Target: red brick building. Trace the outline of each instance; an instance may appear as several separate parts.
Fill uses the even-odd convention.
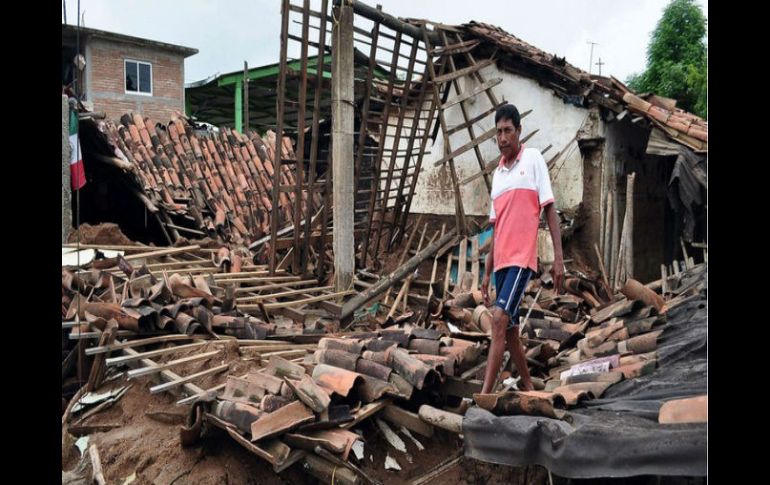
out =
[[[85,58],[85,68],[81,71],[79,88],[84,100],[92,102],[94,111],[106,113],[107,117],[117,121],[124,113],[135,112],[167,124],[175,111],[185,112],[184,59],[197,53],[197,49],[104,31],[81,27],[79,39],[80,53]],[[73,60],[77,52],[77,30],[75,26],[62,24],[62,85],[66,86],[72,82],[75,68]]]

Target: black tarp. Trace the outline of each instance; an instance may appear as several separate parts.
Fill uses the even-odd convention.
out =
[[[704,291],[697,297],[671,310],[658,344],[658,367],[654,373],[634,379],[623,381],[609,388],[600,399],[590,400],[569,411],[573,418],[573,423],[548,418],[531,416],[497,416],[478,407],[470,408],[463,421],[466,456],[486,462],[516,466],[540,464],[558,475],[571,478],[620,477],[640,475],[705,476],[707,468],[707,427],[705,423],[661,425],[657,422],[659,408],[665,401],[707,393],[707,303]],[[706,277],[705,271],[699,277]]]
[[[668,195],[669,203],[684,220],[683,237],[685,241],[692,242],[696,223],[695,208],[704,206],[706,201],[707,183],[707,156],[699,156],[689,149],[680,146],[679,151],[669,183]]]

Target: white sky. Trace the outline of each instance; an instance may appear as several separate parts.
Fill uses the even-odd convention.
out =
[[[447,24],[461,24],[472,20],[492,24],[549,53],[564,57],[573,65],[588,71],[590,52],[589,40],[599,44],[594,47],[593,62],[602,61],[602,74],[625,80],[630,74],[642,71],[646,64],[646,50],[650,35],[669,0],[496,0],[379,0],[385,12],[398,17],[424,18]],[[84,26],[196,48],[200,51],[185,61],[185,82],[197,81],[215,74],[242,70],[244,59],[253,67],[277,62],[279,58],[280,32],[280,0],[231,0],[225,1],[203,0],[167,0],[160,2],[149,0],[79,0]],[[77,0],[65,0],[67,9],[68,24],[77,24]],[[311,0],[311,9],[320,9],[320,0]],[[703,0],[698,1],[707,17],[709,9]],[[378,0],[363,1],[374,7]],[[599,67],[595,65],[591,71],[596,74]]]

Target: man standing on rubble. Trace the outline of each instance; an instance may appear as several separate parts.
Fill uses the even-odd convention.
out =
[[[493,179],[490,208],[490,221],[493,225],[492,245],[487,256],[482,286],[485,303],[489,305],[489,285],[491,272],[494,268],[497,294],[493,316],[491,341],[482,393],[491,393],[501,364],[506,345],[521,377],[519,388],[523,390],[533,390],[532,384],[523,348],[519,338],[519,305],[531,276],[537,269],[537,236],[541,211],[544,207],[554,249],[553,279],[555,291],[560,294],[564,270],[559,221],[555,206],[547,165],[541,153],[537,149],[524,147],[520,142],[521,128],[519,111],[511,104],[506,104],[497,110],[495,117],[497,131],[496,138],[501,157]]]

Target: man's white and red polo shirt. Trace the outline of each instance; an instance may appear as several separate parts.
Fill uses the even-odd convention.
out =
[[[494,272],[512,265],[537,271],[537,234],[541,210],[545,206],[554,201],[553,193],[546,163],[541,153],[536,149],[522,146],[513,165],[508,169],[505,165],[505,158],[501,157],[498,167],[494,173],[491,195],[490,212],[490,220],[494,225]]]

